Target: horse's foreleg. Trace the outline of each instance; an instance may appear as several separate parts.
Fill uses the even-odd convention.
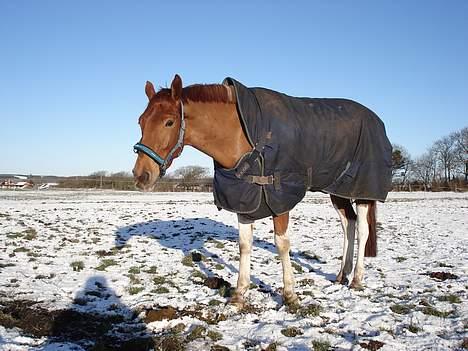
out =
[[[358,243],[358,250],[356,263],[354,271],[354,276],[351,284],[351,288],[360,289],[362,286],[362,282],[364,274],[364,260],[366,243],[368,239],[369,235],[369,231],[368,212],[370,209],[370,203],[367,201],[357,201],[357,221]]]
[[[332,202],[339,215],[344,233],[343,251],[341,268],[336,278],[336,282],[341,284],[348,285],[348,275],[351,273],[352,269],[354,250],[355,231],[356,215],[352,206],[350,200],[331,195]]]
[[[239,221],[239,248],[240,254],[239,271],[237,285],[235,292],[230,301],[231,303],[236,305],[240,308],[242,308],[244,303],[244,295],[248,289],[250,285],[250,258],[252,246],[253,234],[253,224],[244,224]]]
[[[280,216],[273,218],[275,238],[275,243],[282,263],[283,273],[283,282],[284,286],[283,293],[283,297],[286,304],[295,304],[298,302],[298,298],[294,291],[294,280],[290,258],[289,254],[290,248],[290,241],[288,236],[288,232],[289,212]]]

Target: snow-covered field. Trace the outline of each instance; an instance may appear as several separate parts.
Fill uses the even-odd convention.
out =
[[[151,193],[96,191],[0,191],[0,350],[148,350],[153,348],[171,350],[314,350],[360,350],[456,350],[468,345],[466,330],[468,326],[467,299],[468,282],[467,271],[468,194],[440,193],[391,193],[387,203],[378,205],[378,257],[366,259],[365,290],[355,291],[331,282],[338,271],[342,252],[342,232],[338,217],[326,194],[310,193],[291,213],[290,233],[297,291],[301,301],[301,310],[291,311],[281,304],[281,266],[274,247],[271,218],[256,222],[252,258],[252,286],[248,294],[249,306],[241,314],[225,303],[230,290],[228,284],[235,286],[238,266],[237,221],[234,214],[218,210],[212,203],[212,195],[200,193]],[[215,276],[221,279],[205,279]]]

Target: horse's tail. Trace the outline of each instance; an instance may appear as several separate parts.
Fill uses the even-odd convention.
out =
[[[367,219],[369,231],[369,235],[366,243],[365,250],[365,257],[373,257],[377,256],[377,246],[376,223],[376,201],[370,201],[368,206]]]

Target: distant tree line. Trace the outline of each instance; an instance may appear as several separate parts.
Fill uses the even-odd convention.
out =
[[[178,169],[174,172],[165,176],[156,183],[154,191],[164,192],[173,191],[212,191],[212,178],[210,177],[208,168],[197,166],[186,166]],[[132,174],[124,171],[112,173],[102,170],[91,173],[87,176],[68,177],[62,179],[59,183],[59,187],[64,188],[105,189],[124,190],[136,190]]]
[[[392,161],[393,179],[394,190],[414,190],[435,191],[450,190],[454,191],[467,190],[468,186],[468,126],[458,131],[454,132],[435,141],[427,151],[420,156],[413,159],[409,153],[403,146],[396,144],[393,145]]]
[[[413,190],[436,191],[449,190],[453,191],[468,190],[468,126],[460,130],[436,140],[428,150],[419,157],[413,158],[404,146],[397,144],[393,144],[392,161],[393,190],[409,191]],[[174,172],[157,181],[154,191],[164,192],[171,191],[212,191],[212,181],[208,168],[197,166],[188,166],[179,168]],[[96,171],[85,177],[69,177],[61,180],[59,186],[65,188],[90,188],[124,190],[135,190],[133,178],[130,172],[123,172],[110,173],[106,171]]]

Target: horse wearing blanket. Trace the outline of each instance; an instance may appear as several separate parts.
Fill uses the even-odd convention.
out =
[[[355,229],[357,223],[358,251],[351,288],[361,288],[364,271],[364,256],[376,256],[376,201],[384,201],[391,186],[391,148],[382,121],[369,109],[351,100],[337,99],[297,98],[263,88],[248,88],[231,78],[226,78],[222,85],[194,85],[183,88],[181,78],[176,74],[170,89],[161,89],[156,93],[152,84],[147,81],[145,91],[150,102],[139,120],[143,137],[134,147],[138,157],[133,171],[137,188],[147,191],[152,190],[158,178],[162,176],[175,158],[181,153],[184,145],[190,145],[212,157],[215,165],[214,186],[214,200],[218,207],[237,213],[239,222],[240,265],[237,286],[231,302],[242,308],[245,294],[250,284],[250,258],[254,220],[272,216],[274,225],[275,241],[282,263],[284,288],[283,293],[285,302],[292,305],[299,300],[294,292],[294,281],[289,255],[290,245],[287,231],[290,211],[304,196],[307,190],[330,193],[331,200],[340,217],[344,232],[344,240],[342,264],[336,279],[338,283],[347,284],[353,261]],[[353,199],[356,203],[356,213],[352,205]]]

